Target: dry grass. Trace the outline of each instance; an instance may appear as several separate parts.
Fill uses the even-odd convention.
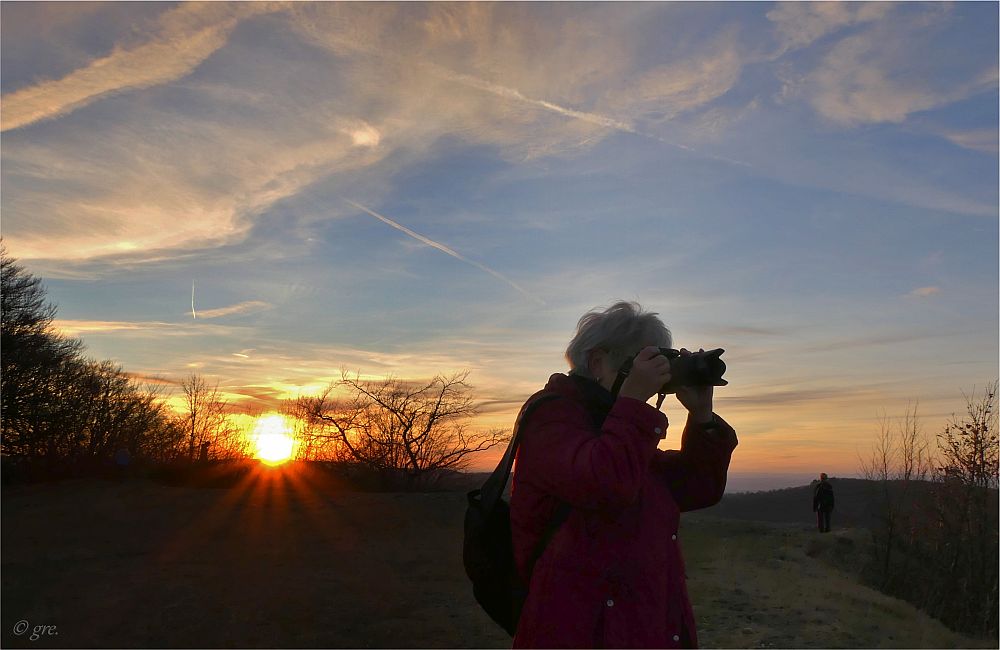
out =
[[[461,567],[462,493],[372,494],[344,491],[311,475],[261,470],[228,489],[176,488],[148,482],[76,481],[3,490],[2,638],[4,647],[507,647],[511,640],[478,609]],[[868,590],[806,552],[812,539],[806,531],[691,516],[684,524],[691,589],[703,630],[703,647],[962,647],[976,642],[953,634],[905,604]],[[34,625],[54,625],[58,634],[28,640]],[[18,636],[12,631],[19,620],[29,621],[29,633]]]
[[[823,536],[810,527],[736,521],[693,513],[686,516],[683,526],[690,591],[699,624],[700,643],[705,647],[746,648],[996,648],[996,640],[978,640],[955,633],[906,602],[884,595],[859,583],[856,576],[869,536],[865,530],[841,528]]]

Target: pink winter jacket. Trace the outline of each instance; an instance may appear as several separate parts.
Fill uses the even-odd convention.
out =
[[[712,506],[723,496],[731,454],[737,443],[734,429],[720,419],[714,431],[689,421],[684,430],[679,451],[661,451],[656,446],[666,436],[667,416],[648,404],[629,398],[617,398],[592,380],[555,373],[542,392],[560,395],[539,405],[524,424],[512,482],[511,521],[515,559],[520,573],[530,586],[513,643],[514,648],[620,648],[633,647],[664,648],[697,647],[695,624],[686,589],[679,530],[679,512]],[[559,502],[570,504],[569,516],[554,534],[537,562],[531,566],[537,545]]]

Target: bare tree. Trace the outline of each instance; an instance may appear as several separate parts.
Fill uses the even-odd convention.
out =
[[[884,587],[894,574],[892,565],[894,548],[905,542],[904,538],[914,534],[914,489],[916,482],[926,482],[934,469],[930,441],[922,431],[918,414],[918,403],[908,404],[902,416],[894,422],[884,413],[878,419],[879,430],[868,458],[859,458],[862,477],[872,482],[874,492],[872,502],[879,525],[873,530],[875,559],[879,566],[880,581]]]
[[[210,386],[203,377],[195,373],[192,373],[181,381],[181,387],[184,394],[186,412],[184,418],[189,442],[188,457],[193,461],[196,457],[196,449],[206,443],[211,444],[219,441],[220,434],[225,438],[229,431],[223,431],[229,424],[226,415],[227,402],[220,397],[217,383]]]
[[[253,453],[251,441],[244,430],[240,429],[234,422],[227,417],[219,418],[218,424],[212,428],[207,440],[210,444],[211,456],[216,459],[232,459],[249,457]]]
[[[998,427],[996,405],[998,385],[994,380],[981,395],[966,396],[966,415],[959,417],[953,416],[937,439],[936,454],[920,431],[915,406],[893,424],[883,415],[870,457],[861,461],[862,474],[877,488],[872,501],[879,519],[873,530],[874,575],[869,575],[883,591],[912,602],[955,629],[975,634],[996,634],[998,629],[1000,556],[998,537]]]
[[[937,439],[942,461],[938,469],[942,486],[937,495],[937,530],[943,533],[935,537],[934,559],[939,573],[937,588],[929,606],[962,628],[978,632],[997,633],[1000,602],[998,580],[1000,545],[998,538],[998,447],[997,380],[987,384],[982,395],[965,395],[967,413],[961,418],[953,416]],[[949,597],[955,593],[966,594],[966,598],[959,600]]]
[[[343,452],[343,445],[339,444],[337,438],[329,435],[327,431],[327,426],[322,419],[310,417],[308,413],[304,408],[309,401],[308,399],[290,399],[283,402],[280,412],[288,421],[292,422],[293,430],[290,434],[295,441],[295,451],[297,460],[318,461],[337,461],[349,460]]]
[[[447,377],[439,375],[424,383],[409,382],[390,376],[382,380],[368,381],[344,372],[340,381],[332,383],[320,396],[300,398],[297,412],[307,421],[322,425],[323,435],[337,442],[341,457],[363,465],[387,477],[404,476],[406,487],[411,488],[436,480],[445,469],[458,470],[467,466],[471,455],[507,441],[502,431],[471,431],[466,424],[476,413],[465,371]]]

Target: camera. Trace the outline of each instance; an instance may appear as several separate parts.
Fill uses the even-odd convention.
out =
[[[729,382],[722,378],[727,366],[721,359],[724,349],[720,348],[708,351],[701,351],[683,355],[676,349],[660,347],[660,353],[670,360],[670,369],[671,379],[658,390],[660,395],[675,393],[680,387],[709,385],[718,386],[726,386]],[[620,385],[631,369],[635,354],[624,362],[620,370],[616,388]]]

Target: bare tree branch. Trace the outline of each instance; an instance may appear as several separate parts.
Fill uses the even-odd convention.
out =
[[[472,432],[467,430],[466,423],[476,412],[471,396],[471,388],[466,382],[468,370],[448,376],[438,375],[426,382],[412,383],[390,376],[380,380],[360,380],[360,373],[353,376],[343,371],[341,380],[332,384],[319,396],[299,398],[296,411],[309,422],[327,430],[324,435],[335,440],[352,460],[387,474],[405,477],[408,487],[414,487],[433,479],[445,469],[456,470],[467,466],[471,455],[507,441],[502,431]],[[346,396],[336,400],[330,398],[335,392]]]

